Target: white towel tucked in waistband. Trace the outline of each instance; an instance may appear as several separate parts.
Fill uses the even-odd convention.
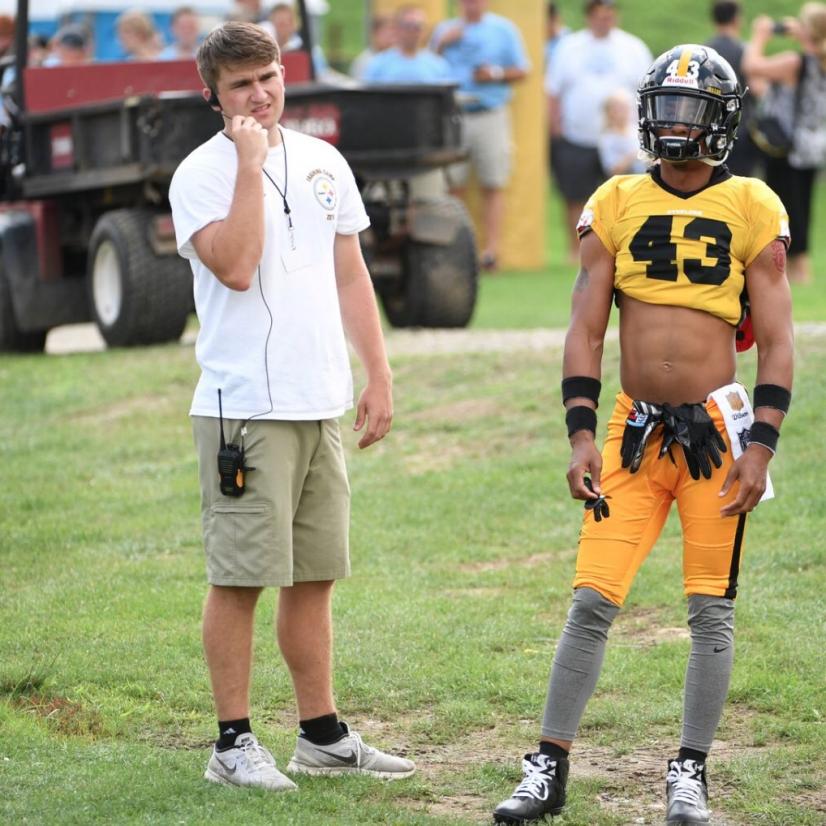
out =
[[[709,394],[708,398],[713,399],[722,413],[731,445],[732,453],[735,460],[740,457],[749,443],[748,439],[751,426],[754,420],[753,410],[745,388],[739,383],[732,383],[717,389]],[[773,486],[767,471],[766,488],[760,502],[774,498]]]

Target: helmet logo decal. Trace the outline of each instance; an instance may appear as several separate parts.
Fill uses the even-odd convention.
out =
[[[690,57],[690,50],[685,50],[682,54],[679,60],[673,60],[669,65],[666,71],[666,76],[663,80],[662,86],[677,86],[698,89],[699,85],[698,81],[700,64],[696,61],[686,59],[686,53]]]
[[[677,76],[685,76],[688,70],[689,64],[691,57],[691,48],[684,47],[681,52],[676,72]]]

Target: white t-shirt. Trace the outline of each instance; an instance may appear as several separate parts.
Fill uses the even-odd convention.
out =
[[[190,261],[194,276],[195,305],[201,326],[196,345],[196,357],[202,371],[189,414],[218,416],[218,388],[222,389],[223,415],[229,418],[312,420],[338,417],[353,404],[353,386],[348,352],[340,314],[334,267],[335,234],[353,235],[370,225],[350,167],[337,150],[326,142],[282,128],[283,144],[270,149],[264,168],[288,197],[295,244],[291,243],[282,197],[269,180],[264,178],[265,218],[265,242],[260,267],[249,289],[242,292],[225,287],[199,259],[191,241],[192,235],[207,225],[227,218],[233,197],[238,158],[233,143],[221,132],[197,148],[182,162],[173,176],[169,194],[179,253]],[[285,184],[285,146],[289,178]]]
[[[638,37],[615,28],[606,37],[596,38],[587,28],[564,37],[555,51],[546,72],[545,83],[546,92],[558,98],[560,103],[562,136],[569,141],[582,146],[596,147],[602,118],[602,109],[605,99],[620,86],[633,94],[653,61],[650,50]]]

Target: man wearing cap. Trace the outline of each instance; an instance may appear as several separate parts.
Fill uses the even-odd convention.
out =
[[[83,26],[76,24],[69,24],[58,30],[51,43],[51,54],[44,60],[43,67],[76,65],[86,63],[91,60],[91,40],[88,30]]]

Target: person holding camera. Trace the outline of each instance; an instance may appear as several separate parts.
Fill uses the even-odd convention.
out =
[[[264,587],[279,587],[276,636],[293,683],[300,729],[287,772],[320,775],[356,773],[391,779],[412,775],[415,764],[367,745],[338,716],[332,689],[332,597],[334,582],[349,574],[348,532],[350,495],[338,419],[352,405],[353,389],[346,335],[367,372],[367,384],[359,398],[354,429],[364,431],[358,447],[365,448],[386,436],[392,422],[392,384],[373,287],[360,249],[359,232],[370,225],[351,169],[333,145],[279,126],[284,107],[284,76],[277,42],[254,23],[228,22],[211,31],[197,52],[197,66],[209,105],[224,118],[224,128],[187,156],[172,177],[170,196],[178,250],[191,263],[200,329],[195,353],[202,371],[190,410],[199,462],[204,539],[209,584],[203,617],[203,641],[218,719],[219,733],[204,778],[217,783],[284,791],[296,788],[251,731],[249,695],[255,606]]]
[[[790,281],[804,283],[811,281],[812,276],[808,250],[814,184],[818,170],[826,166],[826,3],[810,2],[803,5],[798,17],[775,21],[767,16],[758,16],[753,23],[751,41],[746,45],[743,58],[743,68],[750,82],[769,82],[787,90],[792,95],[790,134],[790,145],[787,156],[769,157],[766,168],[766,182],[781,198],[789,213],[791,237],[788,259],[788,273]],[[773,36],[781,34],[799,41],[800,50],[786,50],[769,56],[765,54],[766,45]]]

